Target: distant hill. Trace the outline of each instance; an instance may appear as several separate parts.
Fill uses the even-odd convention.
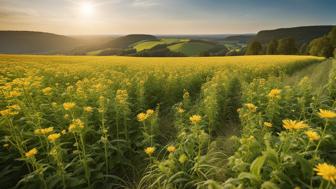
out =
[[[300,44],[308,42],[315,38],[322,36],[326,34],[331,30],[333,26],[301,26],[303,27],[283,28],[272,30],[265,30],[258,32],[256,36],[249,40],[252,41],[258,41],[262,43],[267,43],[273,39],[289,38],[290,37],[295,39],[298,44]]]
[[[146,50],[154,48],[156,46],[166,44],[167,46],[172,44],[177,43],[188,41],[189,41],[188,39],[184,39],[170,38],[162,38],[158,40],[146,41],[141,41],[137,43],[133,44],[133,48],[136,49],[137,52],[139,52],[143,50]]]
[[[101,47],[101,49],[109,48],[118,49],[123,49],[127,48],[131,45],[138,42],[143,41],[149,41],[158,40],[155,36],[151,35],[137,34],[131,34],[133,35],[128,35],[120,37],[119,37],[108,42]]]
[[[43,54],[54,53],[60,51],[64,51],[69,50],[79,45],[80,45],[80,41],[66,36],[49,33],[28,31],[0,31],[0,53],[11,54]]]
[[[248,41],[249,41],[254,37],[256,36],[253,34],[247,34],[245,35],[235,35],[229,36],[223,39],[223,41],[231,42],[244,43],[248,43]]]
[[[186,35],[157,35],[158,38],[168,38],[183,39],[200,40],[208,40],[212,41],[223,40],[225,38],[229,36],[232,36],[233,34],[203,34],[196,35],[198,34],[191,35],[193,34],[189,35],[185,34]]]
[[[218,44],[214,42],[199,40],[191,40],[183,42],[168,46],[168,49],[172,51],[172,52],[176,52],[181,53],[187,56],[199,56],[204,53],[209,51],[210,50],[218,47]]]

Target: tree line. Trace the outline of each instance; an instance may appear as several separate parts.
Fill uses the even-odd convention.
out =
[[[260,42],[256,41],[252,41],[247,47],[245,55],[278,55],[297,55],[295,54],[309,55],[329,57],[336,56],[336,25],[327,35],[320,37],[314,39],[307,43],[304,43],[298,46],[294,38],[273,39],[269,43],[265,44],[261,44]]]

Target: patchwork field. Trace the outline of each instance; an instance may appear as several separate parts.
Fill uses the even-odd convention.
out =
[[[306,188],[333,188],[336,178],[328,175],[334,168],[327,162],[335,162],[336,102],[335,61],[311,56],[257,56],[211,57],[157,58],[123,57],[3,55],[0,55],[0,125],[1,147],[0,164],[3,168],[0,174],[0,182],[4,188],[16,187],[21,188],[160,188],[164,189],[185,188],[292,188],[299,186]],[[314,77],[322,81],[318,87],[309,77]]]

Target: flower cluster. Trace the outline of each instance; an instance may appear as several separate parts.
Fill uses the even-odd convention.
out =
[[[280,89],[273,89],[269,92],[268,97],[273,98],[279,98],[281,91]]]
[[[49,127],[47,128],[43,128],[34,130],[34,134],[37,135],[46,135],[52,132],[53,132],[54,128],[53,127]]]
[[[25,155],[28,159],[29,158],[35,157],[36,154],[37,156],[38,150],[35,148],[32,149],[25,153]]]
[[[68,128],[69,132],[74,132],[84,128],[84,123],[79,119],[74,119],[71,124],[70,124]]]
[[[152,116],[155,112],[153,109],[148,109],[144,114],[143,112],[138,114],[137,116],[137,120],[140,122],[143,122]]]
[[[75,103],[71,102],[67,102],[63,104],[63,108],[66,110],[70,110],[74,108],[76,105]]]
[[[257,108],[254,104],[250,103],[246,103],[245,105],[249,111],[254,112],[258,111],[257,110]]]
[[[60,139],[61,134],[57,133],[53,133],[55,134],[51,134],[48,136],[48,140],[51,142],[55,142],[59,137]]]
[[[116,102],[120,104],[124,104],[126,103],[128,98],[128,94],[126,90],[117,90],[116,95]]]

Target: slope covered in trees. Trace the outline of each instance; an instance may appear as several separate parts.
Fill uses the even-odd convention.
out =
[[[258,32],[256,36],[251,40],[256,41],[257,41],[263,44],[267,43],[274,39],[278,39],[277,40],[285,38],[294,38],[297,43],[300,44],[308,42],[315,38],[320,37],[328,33],[329,33],[333,26],[302,26],[304,27],[283,28],[272,30],[265,30]]]
[[[55,34],[42,32],[22,31],[0,31],[0,53],[13,54],[39,54],[54,53],[60,51],[69,50],[81,44],[80,40],[73,39],[73,38],[61,35],[57,35]]]

